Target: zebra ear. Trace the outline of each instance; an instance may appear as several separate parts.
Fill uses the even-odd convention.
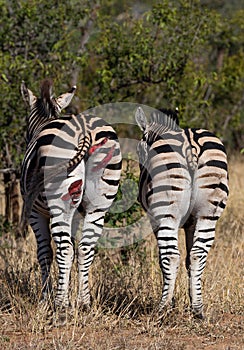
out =
[[[60,111],[65,108],[69,105],[73,97],[76,90],[76,86],[73,86],[70,91],[59,96],[56,100],[57,105]]]
[[[21,86],[21,91],[22,97],[27,107],[31,108],[34,103],[36,102],[37,98],[32,92],[32,91],[27,88],[24,81],[22,81]]]
[[[142,108],[140,107],[138,107],[135,114],[135,119],[138,125],[142,131],[145,131],[147,124],[147,119],[145,114]]]

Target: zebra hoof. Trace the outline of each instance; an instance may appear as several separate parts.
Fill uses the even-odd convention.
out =
[[[89,313],[91,310],[92,301],[91,298],[88,298],[85,302],[82,298],[78,298],[76,302],[76,308],[80,311],[78,312],[85,313]]]
[[[55,313],[55,308],[54,303],[52,303],[50,299],[41,299],[38,303],[38,309],[43,316],[43,318],[47,321],[49,325],[52,323],[51,320],[53,316],[54,311]]]
[[[80,304],[79,307],[79,311],[81,311],[83,313],[89,313],[91,309],[91,305],[89,304]]]
[[[162,301],[159,305],[157,312],[156,319],[156,323],[158,323],[160,325],[164,323],[164,321],[169,320],[169,319],[172,314],[173,309],[174,311],[175,305],[175,299],[173,298],[170,302],[162,303]]]
[[[52,325],[55,327],[61,327],[67,324],[69,317],[68,308],[62,307],[61,308],[57,308],[55,312],[54,311],[53,316]]]
[[[203,320],[205,319],[202,309],[193,309],[192,312],[193,318],[197,320]]]
[[[171,301],[163,302],[160,303],[158,308],[158,312],[161,313],[166,312],[168,313],[172,311],[175,307],[175,298],[173,297]]]
[[[198,313],[200,312],[193,312],[193,318],[197,320],[205,320],[205,317],[202,312]]]

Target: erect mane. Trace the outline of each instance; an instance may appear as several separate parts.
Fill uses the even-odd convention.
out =
[[[44,79],[41,84],[41,92],[40,97],[38,100],[38,107],[39,111],[43,114],[44,109],[45,111],[47,117],[53,116],[51,117],[58,117],[57,110],[55,106],[55,100],[53,97],[52,92],[53,84],[52,80],[47,78],[48,79]]]
[[[168,109],[163,108],[161,109],[156,110],[150,114],[150,123],[152,124],[156,124],[163,127],[172,129],[173,130],[178,130],[179,128],[179,121],[177,113],[177,111],[172,111],[174,110]]]
[[[173,119],[176,123],[178,126],[179,124],[178,113],[178,109],[175,110],[162,108],[158,110],[165,114],[169,117]]]
[[[51,103],[52,91],[53,83],[51,79],[46,79],[42,81],[41,86],[41,98],[46,101]]]

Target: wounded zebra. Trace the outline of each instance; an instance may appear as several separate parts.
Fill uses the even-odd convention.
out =
[[[55,296],[55,306],[66,308],[69,304],[68,294],[70,273],[74,255],[73,239],[74,229],[72,225],[72,220],[76,209],[83,212],[84,220],[81,239],[78,244],[78,267],[79,279],[78,302],[85,306],[90,306],[90,295],[88,283],[88,272],[94,257],[94,248],[102,232],[105,214],[110,207],[117,193],[121,169],[121,157],[120,146],[115,132],[112,127],[103,120],[95,116],[82,114],[74,115],[61,115],[61,110],[68,106],[75,92],[75,87],[57,98],[52,95],[52,84],[50,80],[44,80],[41,86],[41,94],[38,99],[22,82],[21,90],[24,100],[30,109],[30,114],[26,117],[27,127],[27,146],[21,170],[21,189],[24,202],[24,212],[35,234],[37,243],[37,255],[42,275],[42,298],[47,300],[52,293],[50,274],[50,269],[53,258],[51,239],[56,243],[56,259],[59,269],[57,290]]]

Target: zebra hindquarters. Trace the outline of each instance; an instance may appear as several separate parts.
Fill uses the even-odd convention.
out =
[[[190,216],[184,226],[186,237],[186,246],[187,250],[186,263],[186,267],[188,271],[189,279],[189,291],[191,306],[193,314],[196,318],[203,318],[202,277],[203,272],[206,264],[208,254],[214,240],[217,221],[221,215],[225,207],[228,194],[228,186],[227,171],[221,168],[211,167],[206,165],[197,170],[194,187],[194,205]]]
[[[94,257],[94,249],[98,240],[101,236],[104,224],[104,218],[106,213],[109,209],[113,202],[117,193],[118,189],[121,170],[121,156],[119,144],[116,140],[110,140],[91,155],[86,165],[86,181],[85,190],[82,202],[82,206],[85,215],[84,220],[81,239],[78,245],[78,261],[79,281],[78,304],[86,309],[90,307],[91,301],[89,286],[89,270]]]

